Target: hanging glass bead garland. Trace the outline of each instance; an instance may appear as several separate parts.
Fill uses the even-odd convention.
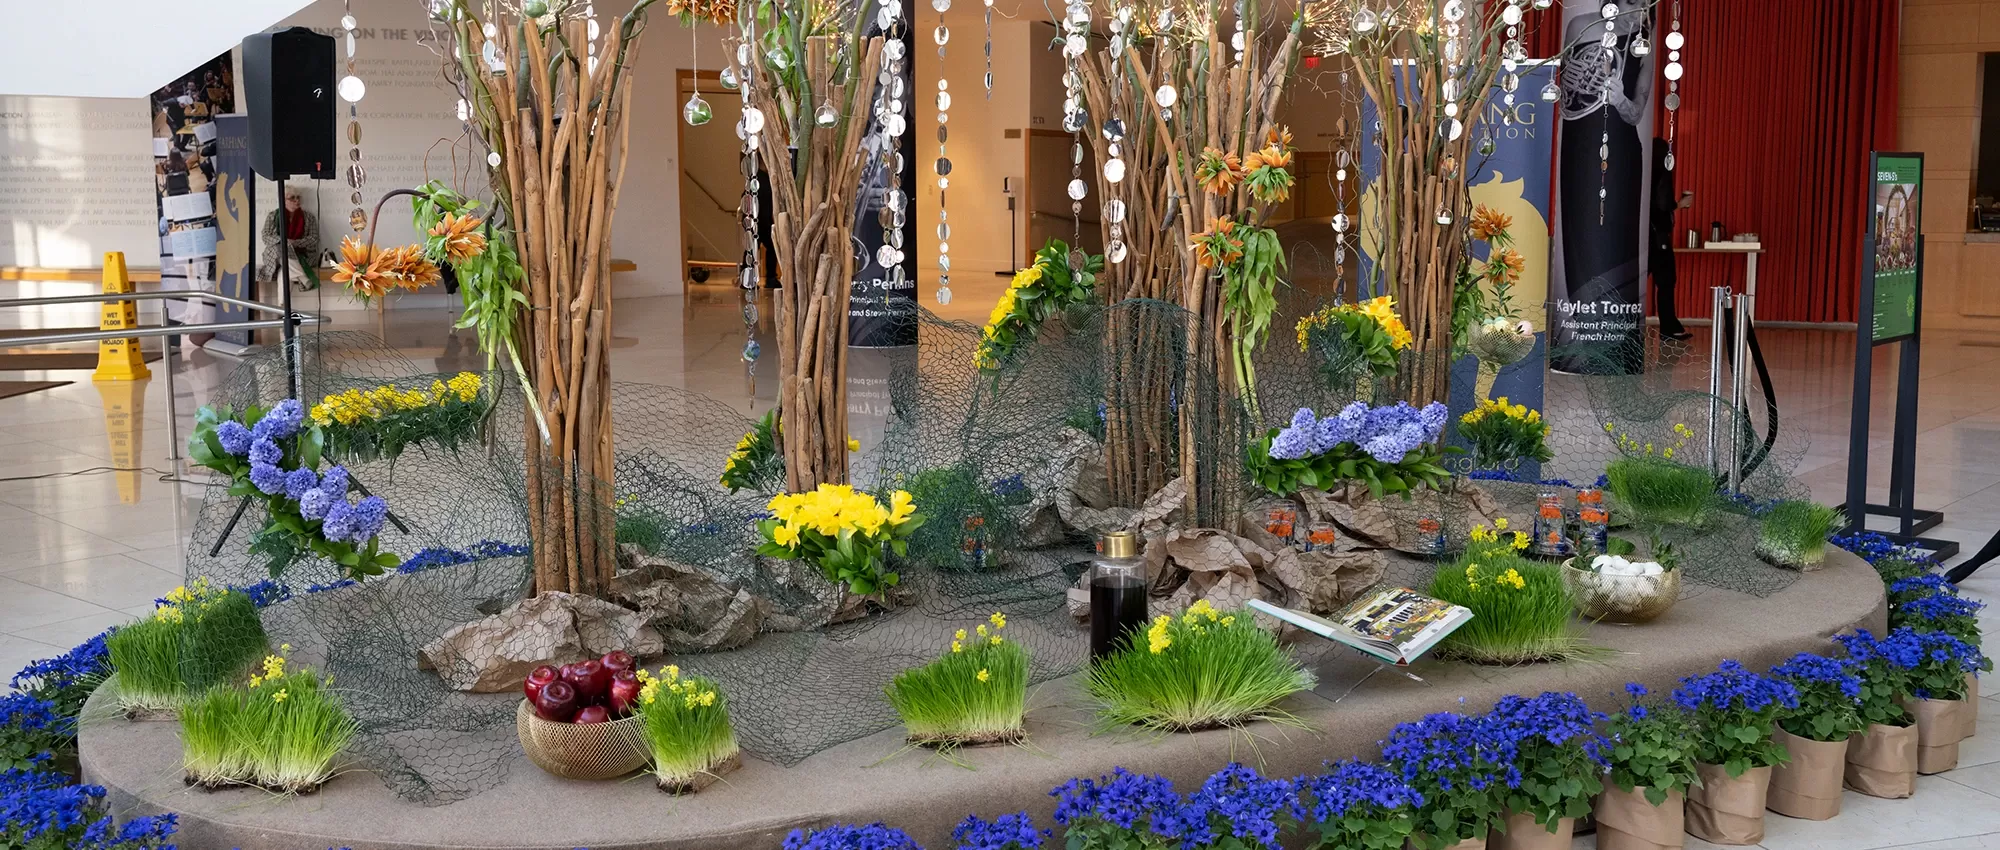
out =
[[[1675,148],[1678,109],[1681,105],[1681,98],[1678,92],[1680,81],[1684,74],[1684,66],[1681,62],[1685,39],[1682,29],[1681,2],[1675,0],[1672,7],[1671,29],[1664,40],[1669,52],[1664,74],[1668,82],[1668,93],[1665,98],[1665,106],[1668,111],[1666,132],[1664,138],[1667,148],[1663,164],[1666,171],[1672,171],[1676,165]]]
[[[1064,48],[1065,70],[1063,78],[1065,90],[1063,129],[1072,134],[1072,178],[1065,189],[1072,201],[1073,235],[1072,245],[1081,244],[1081,202],[1088,193],[1087,184],[1081,179],[1083,154],[1082,133],[1088,125],[1088,117],[1083,105],[1081,60],[1087,50],[1091,15],[1090,5],[1080,0],[1073,0],[1067,7],[1063,27],[1065,35]]]
[[[1347,212],[1350,196],[1349,181],[1355,158],[1352,147],[1354,142],[1347,131],[1346,118],[1340,121],[1337,145],[1334,155],[1334,169],[1336,210],[1332,223],[1335,236],[1334,257],[1336,285],[1345,291],[1345,260],[1352,224]],[[1358,99],[1351,84],[1350,72],[1343,69],[1339,74],[1339,88],[1345,109],[1351,109]]]
[[[992,70],[992,25],[994,0],[983,0],[984,6],[984,24],[985,28],[984,47],[984,73],[983,82],[987,101],[991,100],[993,89],[994,78]]]
[[[946,151],[948,113],[951,103],[947,80],[942,70],[950,31],[941,16],[951,8],[951,0],[932,0],[933,8],[940,13],[940,23],[935,32],[940,70],[936,100],[938,153],[934,166],[939,192],[939,218],[936,232],[938,241],[937,249],[940,280],[936,297],[939,305],[949,304],[951,299],[949,245],[950,230],[945,197],[952,165]]]
[[[1600,50],[1604,63],[1602,102],[1603,127],[1600,140],[1600,157],[1599,224],[1604,225],[1607,211],[1609,156],[1609,133],[1613,108],[1611,96],[1615,86],[1622,84],[1616,74],[1616,27],[1619,8],[1616,3],[1607,2],[1602,7],[1601,12],[1604,22],[1604,32],[1600,41]]]
[[[1123,56],[1134,9],[1129,5],[1121,5],[1114,13],[1108,25],[1111,33],[1107,48],[1112,79],[1105,81],[1109,91],[1106,118],[1100,130],[1106,142],[1106,160],[1101,168],[1104,181],[1109,187],[1122,183],[1128,167],[1122,156],[1122,146],[1125,133],[1121,95],[1126,86]],[[1115,196],[1119,190],[1107,188],[1103,214],[1109,225],[1105,249],[1106,259],[1115,264],[1124,263],[1130,250],[1124,240],[1123,224],[1127,205]]]
[[[879,219],[886,239],[875,257],[892,286],[899,287],[904,283],[904,227],[907,221],[906,198],[901,183],[903,164],[900,140],[907,130],[905,73],[910,59],[904,40],[909,23],[900,19],[900,3],[888,2],[880,7],[877,21],[884,34],[884,56],[888,60],[878,78],[884,94],[877,106],[877,118],[884,131],[879,157],[880,167],[887,170],[887,192]],[[944,271],[949,271],[949,258],[941,254],[939,264]]]
[[[1171,131],[1174,125],[1175,112],[1174,108],[1178,98],[1177,90],[1169,83],[1163,83],[1155,89],[1153,95],[1155,104],[1159,107],[1159,119]],[[1169,232],[1174,225],[1180,212],[1181,199],[1170,181],[1168,187],[1169,194],[1159,226],[1161,233]],[[1156,13],[1154,21],[1154,31],[1163,34],[1170,30],[1176,22],[1171,4],[1161,7]]]
[[[742,254],[739,262],[738,281],[743,300],[741,308],[746,341],[740,357],[746,364],[751,391],[754,396],[756,362],[761,354],[761,346],[756,337],[759,314],[758,302],[761,288],[760,202],[762,174],[759,161],[760,153],[752,135],[740,132],[743,144],[740,155],[744,186],[739,206],[742,234]],[[726,66],[720,75],[724,88],[737,87],[745,115],[751,110],[751,81],[755,79],[749,66],[752,57],[747,39],[736,47],[735,64]]]
[[[356,74],[356,34],[358,23],[351,10],[351,3],[344,3],[344,13],[340,23],[344,31],[345,61],[345,74],[337,84],[336,91],[346,105],[348,121],[346,131],[348,143],[349,164],[346,177],[350,190],[351,209],[349,219],[350,228],[357,233],[367,229],[368,215],[364,207],[363,188],[366,176],[361,145],[362,128],[358,118],[358,103],[365,94],[365,84]],[[463,121],[469,118],[466,104],[462,99],[459,104],[459,118]],[[304,258],[304,262],[316,263],[319,258]]]
[[[713,116],[713,108],[701,95],[699,87],[699,34],[691,28],[691,80],[692,92],[683,109],[684,120],[691,126],[700,126],[709,123]],[[591,30],[595,32],[596,26],[594,18],[591,22]],[[595,47],[593,39],[591,50]],[[593,66],[596,60],[592,58]]]

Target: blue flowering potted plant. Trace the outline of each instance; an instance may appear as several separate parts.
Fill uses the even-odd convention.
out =
[[[837,824],[810,830],[793,829],[782,843],[783,850],[924,850],[917,842],[901,830],[877,822],[865,825]]]
[[[1305,802],[1307,821],[1319,837],[1313,846],[1319,850],[1403,850],[1413,831],[1418,808],[1424,803],[1423,797],[1404,781],[1399,773],[1385,766],[1350,759],[1327,767],[1325,773],[1296,780]]]
[[[1911,669],[1911,691],[1904,703],[1914,717],[1918,733],[1918,773],[1926,775],[1944,772],[1957,767],[1960,742],[1966,737],[1962,717],[1977,710],[1968,700],[1967,676],[1983,668],[1985,661],[1979,649],[1946,632],[1920,632],[1906,626],[1894,630],[1886,640],[1892,642],[1911,641],[1916,645],[1916,662]]]
[[[1417,850],[1468,850],[1483,847],[1490,830],[1499,820],[1509,769],[1508,746],[1500,729],[1482,717],[1468,717],[1452,713],[1439,713],[1397,726],[1383,744],[1383,757],[1419,798],[1410,843]]]
[[[1798,707],[1798,694],[1790,682],[1750,671],[1737,661],[1727,659],[1712,673],[1684,678],[1672,695],[1675,702],[1694,717],[1698,784],[1688,792],[1686,823],[1687,832],[1712,843],[1728,845],[1753,845],[1762,841],[1771,768],[1786,761],[1786,751],[1773,737],[1779,715]]]
[[[1907,627],[1918,632],[1944,632],[1971,646],[1983,646],[1978,614],[1986,605],[1982,602],[1959,595],[1956,587],[1939,575],[1929,574],[1903,578],[1889,583],[1890,607],[1889,620],[1891,628]],[[1993,669],[1992,659],[1982,657],[1978,671],[1966,673],[1966,699],[1973,700],[1979,695],[1977,673]],[[1960,714],[1965,737],[1972,737],[1976,732],[1977,710],[1964,710]]]
[[[1181,801],[1169,780],[1159,776],[1135,774],[1120,766],[1112,774],[1095,780],[1077,778],[1049,792],[1056,799],[1054,821],[1064,827],[1067,850],[1164,850],[1181,847],[1185,834]]]
[[[1046,829],[1037,830],[1030,815],[1024,811],[1000,816],[989,822],[972,814],[953,829],[952,838],[958,850],[1040,850],[1051,833]]]
[[[1604,726],[1607,739],[1608,783],[1600,795],[1595,810],[1598,850],[1661,850],[1683,846],[1685,791],[1697,782],[1694,746],[1695,731],[1691,716],[1671,701],[1647,698],[1648,692],[1642,684],[1630,683],[1625,688],[1631,700],[1625,711],[1612,715]]]
[[[328,443],[322,426],[305,422],[306,412],[297,400],[285,399],[268,410],[252,405],[239,413],[227,407],[204,406],[197,414],[196,427],[187,447],[190,460],[230,478],[229,496],[261,502],[267,516],[266,524],[250,538],[249,552],[264,561],[274,579],[302,558],[318,555],[337,565],[353,579],[378,575],[402,562],[400,556],[380,550],[378,536],[389,510],[383,499],[372,495],[349,501],[353,483],[345,466],[333,465],[322,474],[319,470]]]
[[[1608,765],[1605,740],[1594,728],[1606,716],[1592,710],[1574,693],[1547,692],[1532,698],[1513,695],[1502,698],[1484,719],[1511,757],[1505,773],[1504,812],[1499,831],[1491,839],[1492,850],[1569,850],[1576,819],[1590,813]]]
[[[1903,704],[1912,690],[1911,678],[1920,648],[1915,640],[1880,640],[1867,630],[1861,629],[1834,637],[1843,647],[1860,680],[1858,711],[1864,729],[1849,740],[1844,780],[1846,787],[1871,796],[1894,799],[1910,797],[1915,791],[1918,734],[1913,717]]]
[[[1203,785],[1186,800],[1181,811],[1182,848],[1189,850],[1282,850],[1279,835],[1303,817],[1296,784],[1290,780],[1265,778],[1252,769],[1237,763],[1231,763],[1204,781]]]
[[[1811,653],[1802,653],[1771,669],[1771,674],[1790,683],[1798,693],[1798,707],[1782,712],[1773,738],[1788,751],[1789,761],[1774,768],[1767,802],[1769,809],[1791,817],[1827,821],[1840,813],[1848,739],[1865,728],[1860,715],[1861,681],[1852,660],[1828,658]]]

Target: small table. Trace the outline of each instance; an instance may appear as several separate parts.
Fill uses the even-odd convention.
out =
[[[1754,296],[1756,291],[1758,259],[1763,250],[1760,242],[1751,242],[1709,241],[1699,248],[1673,248],[1675,254],[1739,254],[1745,256],[1746,264],[1745,293]]]

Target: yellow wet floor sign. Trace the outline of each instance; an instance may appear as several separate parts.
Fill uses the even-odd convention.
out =
[[[150,378],[150,372],[143,359],[138,337],[100,340],[99,361],[92,380],[103,381],[128,381]],[[123,252],[106,252],[104,256],[103,277],[103,292],[109,294],[134,292],[134,287],[128,275]],[[100,330],[136,329],[138,325],[135,301],[116,301],[102,303]]]

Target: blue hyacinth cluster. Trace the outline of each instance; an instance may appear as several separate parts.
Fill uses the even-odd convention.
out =
[[[969,816],[953,829],[952,838],[959,850],[1038,850],[1052,833],[1048,829],[1037,830],[1031,816],[1024,811],[1000,816],[989,822],[976,816]]]
[[[1575,489],[1582,489],[1582,485],[1576,484],[1567,479],[1555,478],[1529,479],[1517,471],[1500,468],[1494,469],[1476,469],[1465,474],[1467,478],[1475,480],[1489,480],[1519,482]],[[1589,486],[1596,489],[1604,489],[1608,487],[1608,476],[1601,474]]]
[[[1297,780],[1299,786],[1311,803],[1308,814],[1315,821],[1324,823],[1351,815],[1381,816],[1422,806],[1425,799],[1397,773],[1384,766],[1350,759],[1328,766],[1328,770],[1322,774]]]
[[[483,540],[462,550],[439,547],[432,547],[421,550],[409,557],[397,568],[397,572],[407,574],[421,572],[441,567],[505,557],[522,556],[529,554],[531,550],[529,546],[492,540]]]
[[[1789,680],[1797,687],[1823,687],[1832,692],[1836,692],[1850,700],[1858,700],[1861,695],[1861,681],[1851,660],[1833,659],[1811,653],[1800,653],[1787,661],[1771,669],[1772,675]]]
[[[1440,403],[1432,403],[1420,409],[1403,402],[1376,408],[1359,401],[1350,404],[1334,415],[1323,419],[1317,417],[1312,408],[1300,408],[1294,415],[1290,424],[1273,437],[1269,454],[1273,459],[1296,460],[1327,452],[1344,443],[1353,443],[1381,463],[1396,463],[1421,446],[1439,440],[1449,416],[1448,408]]]
[[[1145,831],[1161,838],[1177,840],[1181,838],[1180,801],[1169,780],[1159,776],[1137,774],[1118,766],[1111,775],[1094,780],[1081,778],[1073,779],[1049,793],[1057,799],[1054,815],[1055,822],[1066,827],[1095,822],[1125,830]]]
[[[798,829],[792,830],[783,842],[783,850],[923,850],[914,840],[901,830],[877,822],[865,825],[838,824],[809,831]]]
[[[1685,710],[1694,711],[1704,708],[1720,711],[1739,711],[1759,713],[1771,708],[1794,709],[1799,704],[1796,690],[1789,682],[1752,672],[1736,660],[1726,660],[1720,664],[1716,672],[1683,678],[1680,687],[1673,692],[1672,699]]]
[[[1234,838],[1245,847],[1279,850],[1279,831],[1303,816],[1295,783],[1289,780],[1264,778],[1252,769],[1237,763],[1232,763],[1208,778],[1198,790],[1189,796],[1181,814],[1183,849],[1192,850],[1216,845],[1226,837]]]

